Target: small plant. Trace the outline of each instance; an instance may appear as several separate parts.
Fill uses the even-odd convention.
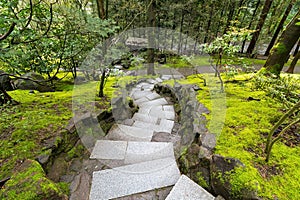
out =
[[[255,76],[253,80],[253,83],[254,89],[265,91],[267,96],[268,96],[279,101],[280,102],[287,108],[291,107],[294,104],[299,100],[299,91],[300,89],[299,80],[289,75],[287,76],[280,77],[276,77],[271,75],[268,76],[261,72]]]
[[[292,126],[300,122],[300,118],[299,113],[296,117],[296,119],[287,125],[276,137],[272,139],[273,136],[275,132],[282,123],[289,117],[294,113],[300,110],[300,101],[297,102],[291,109],[286,112],[272,128],[268,135],[265,149],[266,157],[266,162],[270,161],[269,160],[271,151],[274,144],[279,140],[280,140],[282,135]]]

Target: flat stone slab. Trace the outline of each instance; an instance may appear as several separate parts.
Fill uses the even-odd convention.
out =
[[[173,128],[173,125],[170,123],[166,123],[165,121],[165,126],[159,125],[154,124],[145,122],[137,121],[136,120],[132,126],[135,127],[143,128],[148,130],[152,130],[156,132],[164,132],[171,133]]]
[[[106,138],[110,140],[132,141],[151,141],[153,135],[153,131],[135,127],[123,125],[121,124],[115,124],[110,130]]]
[[[174,143],[158,142],[128,142],[128,145],[125,157],[125,159],[124,163],[126,164],[130,164],[148,161],[160,159],[165,158],[171,158],[175,159],[174,155],[173,144]]]
[[[186,176],[184,175],[182,175],[171,191],[169,195],[167,196],[166,200],[210,200],[214,200],[214,196],[212,195],[200,186]]]
[[[161,98],[161,96],[155,92],[153,92],[153,93],[146,96],[147,99],[152,100],[156,99]]]
[[[165,98],[157,98],[159,99],[155,99],[151,101],[143,103],[140,105],[141,107],[146,106],[154,106],[163,105],[167,105],[168,103]]]
[[[162,159],[124,166],[112,169],[105,170],[94,172],[90,194],[90,200],[98,200],[111,199],[152,190],[173,185],[176,183],[180,176],[180,173],[176,163],[175,159],[169,158],[165,158],[167,159]]]
[[[164,105],[163,108],[164,112],[165,111],[175,112],[174,107],[173,105]]]
[[[146,142],[120,141],[102,140],[98,140],[96,143],[92,153],[90,157],[91,159],[108,160],[124,160],[124,164],[131,164],[149,161],[158,159],[167,158],[175,158],[174,156],[173,143],[167,142]]]
[[[135,100],[139,99],[148,95],[152,94],[152,92],[150,91],[144,91],[138,90],[134,90],[131,95],[131,97]]]
[[[158,118],[157,117],[153,117],[145,114],[139,113],[135,113],[132,118],[135,121],[139,121],[148,123],[157,124],[158,120]]]
[[[164,111],[158,112],[157,110],[151,109],[149,113],[149,115],[155,117],[165,119],[171,120],[175,120],[175,112],[169,111]]]
[[[91,154],[90,158],[93,159],[104,159],[117,160],[121,160],[125,159],[125,156],[127,148],[127,142],[125,141],[120,141],[102,140],[97,140],[94,148]]]
[[[138,105],[142,105],[140,104],[151,101],[149,99],[145,97],[142,97],[136,100],[134,100],[134,103]]]
[[[162,108],[162,106],[161,105],[157,105],[153,106],[154,105],[148,105],[150,104],[146,105],[145,104],[142,106],[140,106],[138,113],[145,114],[145,115],[149,115],[149,114],[151,110],[156,110],[154,111],[159,112],[163,111]]]

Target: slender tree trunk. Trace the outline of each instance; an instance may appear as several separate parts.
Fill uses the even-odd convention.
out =
[[[149,28],[148,33],[148,45],[147,56],[148,56],[147,60],[148,64],[147,73],[149,75],[155,75],[154,66],[154,56],[155,38],[155,32],[154,28],[155,26],[156,10],[155,0],[148,0],[149,5],[150,4],[147,12],[148,18],[148,24]]]
[[[300,44],[300,40],[299,40],[296,47],[294,52],[293,55],[295,57],[299,50]]]
[[[104,68],[103,67],[101,76],[100,80],[99,93],[99,97],[104,97],[104,88],[105,84],[106,72]]]
[[[98,16],[100,19],[105,19],[105,15],[104,4],[104,0],[96,0],[97,4],[97,8]]]
[[[266,0],[259,20],[255,30],[257,31],[253,33],[252,38],[249,45],[247,50],[247,54],[251,56],[253,52],[259,37],[260,33],[265,22],[267,16],[271,7],[273,0]]]
[[[295,67],[297,63],[300,58],[300,51],[298,51],[298,52],[294,57],[289,67],[286,72],[286,73],[290,73],[293,74],[294,72]]]
[[[228,15],[226,24],[223,34],[225,34],[228,30],[230,26],[231,22],[232,21],[235,9],[235,0],[232,2],[231,1],[230,9]]]
[[[180,29],[179,36],[179,41],[178,46],[177,53],[180,54],[182,45],[182,33],[183,29],[184,15],[184,11],[182,8],[181,15]]]
[[[295,2],[295,0],[291,0],[281,20],[280,21],[278,26],[271,40],[270,44],[269,44],[267,49],[264,55],[264,56],[268,56],[272,47],[273,47],[278,36],[283,27],[284,24],[293,6]]]
[[[291,50],[296,43],[300,37],[300,24],[299,26],[300,20],[300,9],[297,14],[293,17],[292,21],[289,23],[284,32],[283,32],[275,46],[273,47],[267,60],[264,66],[267,70],[276,75],[279,76],[280,73],[288,57]]]
[[[105,7],[106,5],[105,14],[105,18],[108,19],[108,7],[109,3],[108,0],[106,0]]]
[[[205,37],[203,43],[207,43],[209,35],[209,33],[212,21],[213,14],[213,10],[214,8],[215,7],[211,6],[210,13],[210,15],[207,25]]]
[[[248,29],[251,29],[251,27],[255,17],[260,4],[260,0],[258,0],[256,4],[255,9],[253,13],[252,18],[249,24]],[[241,53],[245,52],[244,51],[245,44],[246,42],[246,38],[243,42],[241,49]]]

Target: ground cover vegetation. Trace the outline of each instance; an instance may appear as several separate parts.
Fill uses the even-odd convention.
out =
[[[239,159],[245,166],[234,170],[227,177],[233,186],[232,191],[238,197],[243,189],[248,188],[255,191],[263,199],[299,199],[300,177],[299,121],[300,81],[299,73],[300,3],[295,0],[267,0],[191,1],[117,0],[52,1],[44,0],[13,1],[0,0],[0,165],[0,197],[11,199],[45,199],[45,197],[35,193],[38,189],[49,192],[48,199],[62,198],[69,193],[69,185],[48,180],[45,170],[34,159],[45,151],[45,142],[50,138],[56,138],[73,116],[72,109],[73,87],[81,88],[81,95],[93,93],[99,109],[110,109],[110,102],[116,88],[121,87],[119,80],[130,81],[140,78],[125,73],[139,69],[145,69],[145,63],[153,63],[146,70],[151,77],[157,68],[175,69],[186,75],[186,79],[179,81],[184,84],[197,84],[200,89],[196,98],[210,110],[214,109],[211,101],[212,95],[206,81],[209,76],[217,76],[221,87],[219,92],[226,96],[226,115],[223,129],[217,140],[215,154]],[[156,26],[180,32],[179,37],[171,37],[172,42],[169,51],[162,51],[163,43],[158,42],[139,29],[132,32],[136,38],[146,38],[150,41],[157,42],[157,49],[146,49],[140,53],[128,52],[105,67],[100,61],[87,69],[83,66],[85,59],[96,45],[117,34],[121,35],[128,30],[148,26]],[[29,191],[19,191],[16,184],[25,178],[32,187]],[[21,88],[19,80],[31,82],[31,87]],[[27,169],[15,172],[24,161]],[[78,156],[74,148],[68,155]],[[210,120],[216,119],[207,113],[206,118]],[[114,69],[115,65],[121,65],[122,70]],[[188,37],[194,40],[192,46],[188,41]],[[211,58],[198,54],[203,52]],[[207,69],[214,69],[209,75]],[[57,137],[58,144],[61,138]]]

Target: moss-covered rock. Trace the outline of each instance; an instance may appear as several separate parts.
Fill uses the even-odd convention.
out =
[[[64,200],[69,199],[63,192],[59,186],[52,181],[47,178],[43,169],[40,164],[36,161],[32,160],[25,160],[21,165],[14,170],[14,173],[10,180],[6,183],[3,190],[1,191],[0,196],[1,199],[12,200]]]

